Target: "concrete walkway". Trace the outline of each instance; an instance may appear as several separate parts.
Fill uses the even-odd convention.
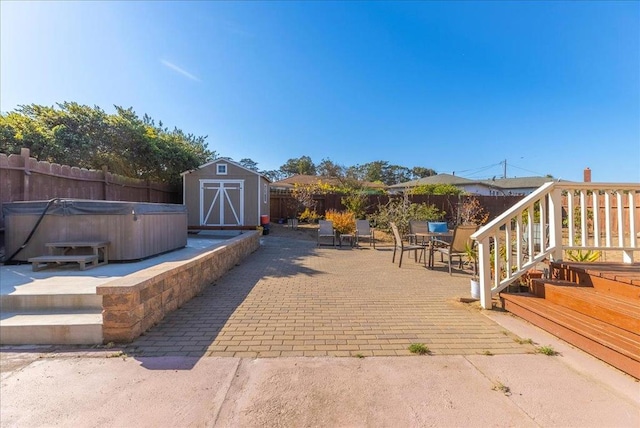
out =
[[[390,250],[317,248],[312,235],[275,226],[260,250],[132,344],[99,349],[0,347],[0,426],[167,427],[205,426],[238,427],[555,426],[640,427],[640,383],[628,376],[508,314],[477,309],[477,305],[459,303],[456,298],[470,294],[467,274],[448,275],[443,268],[432,272],[408,259],[401,269],[391,263]],[[432,355],[416,356],[406,350],[411,343],[426,343]],[[561,353],[553,358],[535,353],[535,345],[550,345]]]

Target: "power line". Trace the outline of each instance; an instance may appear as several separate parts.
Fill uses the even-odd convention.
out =
[[[457,173],[462,173],[469,172],[469,174],[464,175],[460,174],[458,175],[465,178],[474,179],[482,178],[483,179],[490,179],[492,178],[480,174],[492,168],[500,166],[502,170],[499,173],[493,174],[493,177],[499,176],[503,178],[508,178],[507,171],[507,164],[510,169],[513,168],[531,173],[540,176],[544,176],[545,174],[539,172],[526,169],[518,166],[511,163],[507,163],[506,159],[502,161],[494,164],[476,168],[472,168],[465,170],[461,170]]]
[[[545,175],[545,174],[535,171],[530,170],[516,166],[512,164],[509,164],[509,166],[520,170],[532,173],[538,175],[542,176]]]
[[[458,171],[459,173],[463,173],[471,171],[475,171],[480,172],[487,169],[501,164],[499,163],[495,164],[481,167]]]

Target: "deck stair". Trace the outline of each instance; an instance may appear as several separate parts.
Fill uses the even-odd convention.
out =
[[[511,312],[636,378],[640,379],[640,264],[570,263],[550,263],[551,279],[535,279],[531,281],[527,292],[513,294],[502,292],[500,296],[505,309]]]
[[[63,290],[45,289],[33,290],[29,293],[0,295],[0,345],[15,345],[32,344],[51,345],[62,344],[66,345],[97,344],[102,344],[102,296],[96,295],[94,288],[83,286],[66,285]]]

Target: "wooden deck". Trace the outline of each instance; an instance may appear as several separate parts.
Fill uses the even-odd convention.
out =
[[[500,296],[505,309],[552,333],[560,338],[635,377],[640,379],[640,263],[631,264],[611,263],[584,263],[563,262],[551,264],[551,279],[532,279],[528,292],[512,294],[502,292]]]

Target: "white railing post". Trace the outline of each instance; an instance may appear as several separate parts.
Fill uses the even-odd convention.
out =
[[[549,203],[549,247],[552,249],[551,256],[553,260],[561,260],[563,255],[562,230],[562,190],[555,188],[550,192]],[[571,216],[572,213],[567,212],[567,216]]]
[[[635,223],[635,208],[634,193],[630,191],[628,196],[629,210],[629,247],[637,248],[637,237]],[[634,259],[634,251],[623,251],[623,262],[629,264],[633,263]]]
[[[489,264],[490,258],[490,240],[488,237],[478,242],[478,251],[480,291],[480,300],[481,306],[485,309],[492,309],[492,297],[491,288],[492,288]]]

